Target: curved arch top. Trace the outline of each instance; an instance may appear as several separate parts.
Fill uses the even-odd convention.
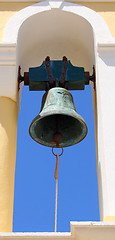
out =
[[[89,22],[93,29],[95,38],[97,42],[101,41],[106,40],[106,41],[112,39],[112,36],[109,29],[107,25],[103,19],[99,14],[92,10],[86,7],[76,4],[67,2],[49,1],[45,1],[35,4],[23,9],[15,14],[8,22],[5,29],[4,37],[3,41],[6,43],[17,43],[18,33],[21,26],[26,20],[32,16],[41,12],[48,11],[49,11],[54,8],[60,9],[62,11],[69,12],[77,15],[82,17]]]

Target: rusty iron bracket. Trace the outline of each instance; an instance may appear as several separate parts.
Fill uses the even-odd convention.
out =
[[[89,81],[93,82],[93,88],[95,89],[96,80],[95,71],[95,66],[93,64],[93,72],[92,76],[89,76]]]
[[[60,87],[65,87],[66,76],[67,66],[68,61],[66,57],[64,55],[63,60],[63,62],[62,71],[59,83],[60,83]]]
[[[29,72],[24,72],[24,76],[21,75],[21,68],[19,65],[18,72],[18,80],[17,78],[18,86],[18,92],[20,89],[20,85],[23,81],[24,83],[24,85],[29,85]]]
[[[50,58],[48,55],[45,60],[45,63],[47,71],[49,82],[49,88],[55,87],[54,86],[54,81],[51,68],[50,63]]]
[[[54,82],[54,80],[51,68],[50,62],[50,58],[48,55],[45,60],[45,63],[47,71],[49,83],[47,83],[47,89],[51,89],[50,88],[61,86],[59,87],[65,87],[66,73],[68,60],[67,59],[64,55],[63,60],[63,62],[62,71],[60,79],[56,78]]]
[[[18,72],[18,80],[17,78],[18,86],[18,92],[20,89],[20,83],[24,81],[24,77],[21,76],[21,67],[19,65]]]

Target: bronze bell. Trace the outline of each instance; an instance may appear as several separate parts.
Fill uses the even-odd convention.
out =
[[[49,147],[53,147],[57,148],[62,147],[67,147],[75,144],[79,142],[84,139],[87,133],[87,126],[83,118],[78,114],[77,113],[73,102],[73,98],[70,92],[67,90],[63,88],[59,87],[54,87],[44,94],[42,100],[42,104],[40,113],[33,120],[30,126],[29,131],[31,137],[37,142],[41,144]]]

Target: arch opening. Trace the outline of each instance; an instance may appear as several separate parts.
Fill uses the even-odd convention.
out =
[[[72,13],[62,11],[58,9],[51,9],[53,10],[43,12],[32,16],[23,23],[19,30],[18,36],[17,47],[17,57],[18,65],[20,65],[23,71],[21,72],[28,71],[29,67],[35,67],[41,65],[46,56],[50,56],[51,60],[61,60],[63,56],[66,56],[71,62],[74,66],[84,67],[86,71],[90,71],[92,74],[92,67],[95,63],[94,45],[94,41],[93,30],[90,24],[82,17]]]
[[[21,26],[19,30],[17,42],[17,66],[21,65],[22,74],[27,71],[28,71],[29,67],[35,67],[41,65],[46,56],[50,56],[51,60],[61,60],[64,55],[69,59],[74,66],[84,67],[86,71],[90,71],[92,74],[92,68],[95,63],[94,36],[93,29],[89,22],[82,17],[75,14],[63,11],[59,9],[51,9],[51,10],[36,14],[28,18]],[[81,189],[78,190],[78,196],[75,195],[76,189],[78,189],[80,176],[77,172],[82,172],[85,178],[87,178],[86,166],[91,166],[91,161],[85,161],[86,155],[90,150],[92,142],[88,147],[87,143],[87,151],[82,152],[82,149],[88,140],[84,140],[82,144],[79,147],[79,154],[77,151],[77,157],[71,160],[71,168],[70,165],[69,158],[70,160],[73,153],[76,157],[76,150],[74,147],[66,149],[65,158],[68,162],[63,161],[60,167],[61,169],[60,175],[61,179],[62,187],[60,185],[60,192],[63,192],[60,202],[60,204],[64,205],[63,198],[66,203],[65,211],[69,210],[70,203],[65,197],[67,193],[72,196],[71,206],[72,204],[74,206],[74,210],[68,212],[68,217],[65,213],[64,217],[65,227],[61,225],[62,214],[59,215],[60,226],[59,227],[59,231],[68,231],[69,229],[70,220],[95,220],[99,218],[98,200],[97,193],[97,187],[94,192],[97,209],[97,213],[96,217],[93,215],[89,215],[89,219],[88,218],[88,210],[83,217],[83,215],[77,215],[77,213],[79,206],[76,207],[76,202],[78,199],[79,205],[82,197],[82,208],[87,208],[84,206],[88,206],[88,198],[87,191],[90,191],[90,184],[88,178],[85,183],[81,181]],[[43,194],[44,195],[49,187],[46,183],[43,178],[37,176],[38,172],[35,172],[35,177],[30,184],[32,193],[34,191],[32,182],[36,177],[39,187],[42,188],[40,186],[41,180],[45,190]],[[37,156],[43,150],[41,157],[45,155],[49,156],[49,148],[44,151],[43,147],[39,146],[35,142],[35,152]],[[64,164],[67,164],[69,170],[74,177],[70,179],[68,177],[68,173],[65,175],[66,183],[63,180],[63,174]],[[38,161],[35,156],[35,164],[38,164],[38,169],[42,169],[45,164],[45,159],[42,161]],[[48,222],[48,218],[50,214],[47,209],[51,209],[52,213],[54,208],[47,204],[44,197],[45,208],[49,215],[46,217],[45,221]],[[53,197],[54,189],[54,181],[51,187],[52,199],[48,195],[48,202],[51,202],[53,207],[54,195]],[[44,224],[39,225],[39,230],[35,224],[35,231],[49,231],[49,228],[44,229]],[[86,96],[85,96],[84,101],[80,105],[83,111],[83,104],[86,108],[86,112],[89,107],[86,103]],[[95,165],[90,176],[94,180],[96,173],[96,163]],[[48,167],[50,175],[51,175],[54,167],[54,163],[51,167],[50,159],[46,161],[48,161],[50,168]],[[31,97],[35,94],[31,92],[31,96],[29,94],[28,99],[31,98],[31,102],[35,99],[35,96]],[[85,95],[89,95],[90,95],[89,101],[91,104],[91,96],[90,91],[92,90],[88,90]],[[54,230],[53,229],[53,225],[52,214],[51,219],[50,231]],[[15,221],[14,228],[15,231],[20,231]],[[82,94],[77,93],[79,103],[81,98],[80,95],[84,96],[83,91]],[[26,95],[28,91],[23,89],[25,93],[22,98],[26,99]],[[83,196],[86,194],[87,195],[86,199],[87,203],[85,205]],[[39,216],[46,213],[39,209]],[[86,187],[85,192],[80,193],[82,190],[84,184]],[[26,118],[28,114],[32,115],[33,114],[26,110]],[[32,161],[32,153],[28,153]],[[75,98],[76,100],[76,93],[72,92]],[[81,113],[82,116],[87,120],[85,115]],[[21,231],[25,230],[22,225]],[[29,144],[32,145],[31,140],[29,140]],[[30,148],[25,151],[30,152]],[[24,137],[23,139],[23,143],[25,146]],[[79,108],[77,113],[80,113]],[[24,127],[22,132],[25,132]],[[28,165],[31,165],[30,160]],[[74,187],[69,186],[73,184]],[[92,207],[94,203],[92,200]],[[89,139],[91,136],[89,133]],[[85,167],[83,170],[83,164]],[[86,209],[90,209],[90,205],[89,207]],[[46,168],[44,171],[47,172]],[[38,97],[38,102],[40,101]],[[44,165],[41,167],[42,163]],[[21,112],[24,114],[24,111]],[[78,152],[77,145],[76,147]],[[69,159],[67,160],[68,155]],[[63,206],[60,207],[63,209]],[[17,164],[17,168],[19,167]],[[73,183],[73,179],[75,183]],[[91,196],[91,192],[89,195]],[[42,202],[43,200],[41,196]],[[15,207],[16,210],[16,204]],[[15,220],[15,214],[14,217]]]
[[[62,55],[66,55],[73,65],[78,66],[83,66],[87,72],[88,71],[92,72],[92,68],[93,64],[98,65],[99,70],[99,59],[97,55],[97,43],[104,41],[107,43],[107,41],[112,39],[110,32],[107,25],[101,17],[96,13],[90,9],[76,4],[64,2],[58,6],[57,2],[50,2],[41,2],[22,10],[13,16],[9,21],[5,30],[4,40],[5,44],[13,43],[16,44],[17,54],[16,60],[17,62],[17,70],[19,65],[21,66],[22,72],[27,71],[29,67],[36,66],[40,65],[46,56],[49,55],[53,59],[62,59]],[[101,82],[97,70],[97,66],[96,66],[97,82],[96,91],[92,91],[94,107],[95,123],[95,129],[96,135],[99,131],[99,127],[96,122],[97,116],[99,120],[99,117],[100,106],[99,99],[99,91]],[[98,149],[98,134],[96,139],[97,157],[99,153]],[[17,90],[17,78],[14,77],[15,85],[15,93]],[[103,206],[101,206],[101,211],[103,211]],[[39,31],[35,30],[39,27]],[[98,111],[97,113],[97,105],[98,103]],[[54,9],[55,6],[58,9]],[[21,91],[19,93],[21,96]]]

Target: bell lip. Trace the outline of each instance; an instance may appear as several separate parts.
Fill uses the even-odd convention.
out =
[[[53,146],[48,146],[44,144],[39,141],[38,141],[32,137],[30,130],[32,125],[36,118],[39,119],[37,118],[39,115],[40,120],[44,118],[45,116],[46,118],[46,115],[50,116],[55,114],[60,115],[58,114],[62,114],[62,111],[59,112],[59,110],[57,114],[56,112],[56,110],[53,114],[51,113],[48,114],[48,111],[45,115],[45,112],[43,116],[41,115],[40,114],[35,117],[32,121],[29,128],[29,133],[31,137],[33,140],[41,145],[48,147],[58,148],[62,148],[63,147],[63,148],[72,146],[82,141],[86,136],[88,132],[88,129],[84,119],[77,113],[77,114],[80,118],[79,121],[81,121],[84,125],[85,123],[86,130],[84,136],[79,140],[75,142],[71,145],[65,146],[61,146],[57,147],[55,145]],[[78,120],[75,116],[76,115],[73,115],[74,114],[70,115],[67,116],[71,116],[72,118],[72,115],[77,119]],[[68,112],[64,113],[63,111],[63,115],[66,115],[67,113]]]

